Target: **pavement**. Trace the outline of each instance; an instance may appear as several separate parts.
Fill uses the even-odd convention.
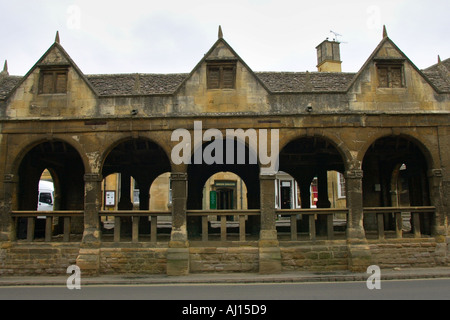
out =
[[[124,275],[113,275],[83,276],[81,273],[81,285],[150,285],[217,284],[286,283],[319,282],[365,281],[372,275],[364,272],[359,273],[355,273],[348,271],[324,272],[304,271],[298,272],[285,272],[278,274],[264,275],[256,273],[223,273],[201,274],[192,274],[185,276],[149,275],[132,274]],[[404,269],[400,268],[390,269],[381,269],[381,280],[431,279],[442,278],[450,278],[450,267],[436,267],[434,268],[420,268]],[[67,280],[70,274],[58,276],[4,276],[0,277],[0,287],[9,286],[66,286]]]

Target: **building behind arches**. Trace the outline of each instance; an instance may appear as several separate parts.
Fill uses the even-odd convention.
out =
[[[6,62],[0,78],[0,274],[65,274],[68,265],[77,264],[85,274],[137,273],[179,275],[204,272],[248,272],[273,273],[308,270],[364,270],[375,264],[383,268],[445,266],[449,265],[450,147],[450,59],[443,60],[423,70],[419,69],[384,32],[381,40],[358,72],[342,72],[339,42],[326,40],[317,46],[318,72],[255,72],[232,48],[220,32],[218,39],[189,74],[124,74],[85,75],[61,45],[59,36],[25,76],[9,75]],[[37,211],[38,184],[46,169],[55,185],[53,211]],[[230,150],[227,143],[229,129],[243,133]],[[266,163],[275,138],[277,143],[276,163]],[[245,162],[235,157],[240,150]],[[197,151],[209,158],[197,158]],[[201,130],[196,130],[195,123],[201,123]]]

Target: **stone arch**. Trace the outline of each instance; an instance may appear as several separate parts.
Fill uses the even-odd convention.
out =
[[[79,156],[82,161],[85,173],[90,173],[89,160],[84,149],[76,140],[72,139],[67,139],[67,137],[61,136],[53,136],[51,139],[47,138],[41,138],[30,140],[26,139],[25,138],[23,144],[21,140],[18,148],[19,152],[14,156],[13,160],[7,168],[7,170],[13,174],[18,174],[19,168],[24,157],[34,148],[39,145],[43,143],[49,142],[56,141],[64,142],[75,150],[76,150]]]
[[[170,152],[168,152],[166,145],[162,143],[157,139],[153,137],[144,136],[140,135],[137,137],[127,134],[126,135],[122,135],[118,138],[113,141],[101,152],[100,159],[100,172],[102,172],[106,160],[113,150],[121,144],[131,140],[144,140],[157,146],[164,153],[165,157],[169,160],[171,165],[171,170],[173,166],[174,166],[170,160]]]
[[[39,183],[42,173],[46,168],[50,171],[53,179],[57,182],[55,198],[58,199],[57,204],[57,210],[84,210],[84,179],[86,167],[80,154],[72,145],[61,139],[52,139],[50,140],[40,140],[29,145],[27,149],[21,152],[21,159],[17,164],[18,185],[17,190],[17,203],[12,205],[20,210],[37,210]],[[72,233],[82,234],[84,226],[81,218],[74,218],[70,220]],[[23,235],[24,226],[20,221],[17,229],[19,238]],[[58,226],[56,229],[61,230]],[[38,223],[35,227],[39,227]]]
[[[315,131],[311,134],[301,130],[301,132],[296,131],[292,134],[286,133],[288,134],[280,134],[280,147],[279,145],[280,152],[289,144],[297,140],[304,138],[319,138],[324,140],[330,143],[339,153],[344,163],[345,167],[345,171],[350,170],[354,166],[354,162],[357,161],[350,151],[348,147],[345,142],[336,135],[328,133],[327,131],[323,131],[317,132]]]
[[[427,152],[425,146],[416,139],[404,134],[399,135],[384,135],[374,140],[366,150],[362,161],[363,175],[363,207],[429,206],[431,202],[431,197],[428,179],[428,172],[433,164],[431,156],[431,153]],[[427,214],[421,215],[421,224],[422,232],[429,234],[431,233],[431,223],[432,217]],[[395,196],[398,191],[398,180],[401,175],[403,183],[401,190],[408,193],[406,198],[408,203],[396,201],[399,199]],[[375,216],[369,214],[364,216],[364,223],[366,230],[371,230],[375,228]],[[394,216],[391,214],[384,214],[385,230],[393,230],[395,226]]]
[[[259,182],[260,170],[259,162],[240,164],[235,161],[232,165],[224,160],[222,164],[218,163],[208,164],[203,161],[200,163],[195,163],[194,159],[195,153],[191,155],[191,164],[188,165],[187,174],[188,172],[188,195],[187,208],[193,210],[198,210],[202,209],[202,191],[206,181],[214,174],[220,172],[232,172],[241,178],[246,185],[247,189],[247,205],[248,209],[260,209],[260,186]],[[192,235],[200,231],[200,220],[195,218],[188,218],[188,227]],[[249,155],[251,151],[246,145],[240,145],[241,141],[235,141],[233,153],[236,157],[238,147],[243,147],[245,151],[245,158],[249,160]],[[250,232],[256,232],[259,228],[259,218],[251,217],[248,225]],[[226,138],[222,140],[223,154],[225,160],[227,153]],[[201,151],[203,152],[213,142],[204,142]]]
[[[427,163],[428,169],[440,168],[440,160],[435,158],[425,142],[419,137],[414,136],[408,133],[393,134],[391,133],[381,132],[377,134],[372,136],[367,140],[363,147],[361,148],[356,157],[356,160],[362,163],[366,154],[369,149],[376,141],[384,138],[393,137],[397,137],[405,139],[410,141],[416,145],[420,150],[424,156]]]

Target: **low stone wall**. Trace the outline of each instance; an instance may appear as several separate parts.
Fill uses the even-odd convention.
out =
[[[414,239],[390,239],[386,241],[369,241],[369,245],[372,257],[372,263],[382,268],[411,268],[434,267],[442,264],[442,258],[437,250],[437,244],[435,238],[426,238]]]
[[[167,258],[167,248],[137,248],[130,247],[128,248],[100,248],[100,274],[166,274]]]
[[[38,275],[61,275],[66,274],[68,266],[76,264],[82,250],[79,243],[49,243],[3,242],[0,247],[0,276],[8,275],[15,276],[25,275],[29,276]],[[436,238],[370,240],[357,249],[365,251],[366,263],[380,266],[382,268],[419,268],[449,265],[449,258],[448,243],[437,243]],[[168,256],[169,248],[167,244],[123,243],[102,243],[100,247],[92,251],[97,262],[95,270],[99,274],[167,274]],[[303,242],[297,241],[279,242],[281,270],[285,272],[308,271],[332,271],[349,270],[351,259],[350,254],[351,245],[345,240],[323,240]],[[211,244],[204,244],[198,243],[186,249],[186,257],[189,256],[189,273],[236,272],[256,273],[260,272],[260,249],[257,242],[245,245],[229,243]],[[366,265],[361,265],[361,270],[365,269]]]
[[[53,244],[18,244],[4,243],[0,249],[0,275],[28,276],[37,275],[57,275],[66,274],[68,267],[75,264],[79,251],[79,245]]]
[[[193,247],[189,248],[190,258],[190,272],[193,273],[230,272],[258,272],[259,268],[259,248],[250,246],[248,247]]]
[[[292,242],[280,243],[282,270],[285,271],[291,271],[314,270],[321,271],[344,270],[348,270],[348,249],[346,241],[320,241],[319,243],[315,242],[305,242],[307,243]]]

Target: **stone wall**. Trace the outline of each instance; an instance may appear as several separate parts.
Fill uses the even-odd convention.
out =
[[[167,248],[140,248],[131,247],[127,248],[101,248],[100,253],[100,274],[166,274],[167,256]]]
[[[193,273],[228,272],[258,272],[259,266],[259,247],[247,247],[192,247],[189,249],[190,255],[190,272]]]
[[[69,266],[75,264],[80,251],[79,243],[13,243],[5,242],[0,249],[0,276],[12,276],[65,275]],[[366,246],[370,263],[386,269],[395,268],[422,268],[448,265],[448,252],[447,243],[440,244],[433,238],[425,238],[417,239],[410,239],[369,240]],[[334,241],[296,242],[280,242],[281,264],[281,272],[318,271],[322,272],[341,271],[349,270],[350,259],[349,246],[347,240],[332,240]],[[141,244],[122,243],[117,246],[110,244],[103,244],[98,251],[99,257],[99,274],[167,274],[168,246],[152,246]],[[258,273],[260,268],[260,248],[256,245],[239,246],[235,245],[227,246],[197,246],[188,247],[190,273],[228,273],[237,272]]]
[[[317,270],[323,271],[340,270],[348,270],[348,249],[346,241],[324,241],[323,243],[317,244],[309,242],[304,244],[292,243],[281,244],[282,271],[288,271]]]
[[[76,264],[76,259],[79,252],[79,247],[77,246],[62,244],[14,244],[4,243],[0,249],[0,275],[28,276],[37,275],[57,275],[66,274],[69,266]]]
[[[372,257],[373,264],[380,266],[382,268],[409,268],[413,267],[418,268],[435,267],[441,264],[441,258],[437,251],[437,244],[434,238],[427,239],[391,239],[387,242],[369,241],[369,245]]]

